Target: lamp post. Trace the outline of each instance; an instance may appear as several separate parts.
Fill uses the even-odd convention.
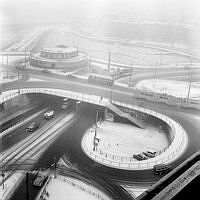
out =
[[[111,89],[111,99],[110,100],[112,104],[113,98],[113,92],[114,78],[114,73],[112,76]]]
[[[26,200],[29,200],[29,172],[26,172]]]
[[[190,75],[189,80],[189,84],[187,96],[187,103],[189,103],[190,93],[191,88],[192,76],[192,71],[191,67],[192,65],[192,61],[191,61],[189,73],[188,75]]]
[[[132,83],[132,74],[133,70],[132,66],[133,66],[131,62],[130,74],[129,79],[129,87],[131,87]]]
[[[108,54],[108,71],[110,71],[110,67],[111,55],[111,51],[109,51]]]
[[[7,55],[7,67],[6,65],[7,69],[7,79],[8,77],[8,52]]]
[[[155,79],[156,79],[157,73],[158,61],[156,61],[155,65],[154,78]]]
[[[17,73],[18,79],[17,83],[18,81],[18,94],[20,94],[20,79],[19,68],[17,68]]]
[[[25,70],[26,68],[26,44],[25,46]]]

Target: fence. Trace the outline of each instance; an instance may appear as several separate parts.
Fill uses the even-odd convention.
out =
[[[174,106],[176,105],[185,108],[193,108],[200,109],[200,100],[190,99],[187,102],[187,98],[182,97],[177,97],[165,94],[149,92],[145,91],[146,92],[136,89],[134,89],[133,92],[133,96],[134,98],[143,99],[153,102],[163,103]]]

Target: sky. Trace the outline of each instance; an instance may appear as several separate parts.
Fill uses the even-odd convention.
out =
[[[73,19],[80,18],[87,16],[103,17],[111,14],[114,15],[130,15],[137,18],[138,17],[146,19],[172,20],[185,21],[189,19],[195,19],[198,21],[200,18],[200,0],[0,0],[0,22],[14,22],[26,20],[40,21],[47,20],[54,20]]]

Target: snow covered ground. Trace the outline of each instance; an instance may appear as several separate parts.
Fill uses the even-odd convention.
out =
[[[149,127],[145,129],[140,129],[136,127],[127,124],[108,122],[106,121],[101,124],[97,130],[97,138],[99,138],[98,149],[109,154],[116,155],[114,156],[132,157],[134,154],[141,153],[150,149],[158,151],[163,149],[169,145],[168,139],[163,131],[159,131],[156,127]],[[94,130],[88,132],[86,137],[85,144],[91,151],[93,150]]]
[[[148,80],[143,80],[138,83],[137,83],[135,87],[140,90],[150,92],[160,93],[169,95],[182,98],[187,98],[188,91],[189,87],[189,82],[172,80],[154,79],[146,79]],[[191,85],[190,94],[190,98],[193,99],[200,99],[200,85],[197,83],[192,83]]]
[[[48,200],[58,200],[56,199],[63,200],[79,200],[77,199],[86,200],[107,200],[111,199],[109,198],[99,190],[98,189],[79,180],[71,178],[58,175],[56,179],[52,178],[48,184],[46,188],[46,192],[50,193],[49,194],[48,196],[44,194],[42,195]]]

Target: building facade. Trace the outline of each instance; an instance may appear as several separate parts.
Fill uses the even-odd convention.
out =
[[[37,53],[31,53],[30,56],[30,65],[47,69],[63,69],[64,72],[68,72],[83,68],[87,68],[88,66],[88,59],[85,53],[81,52],[79,52],[77,48],[64,46],[65,45],[60,45],[54,48],[43,48]]]

